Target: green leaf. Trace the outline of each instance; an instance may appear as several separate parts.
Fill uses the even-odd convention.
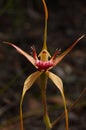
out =
[[[9,45],[10,45],[15,48],[18,52],[24,56],[35,66],[35,59],[30,55],[15,45],[9,42],[2,42]]]
[[[41,74],[42,74],[42,71],[37,71],[33,73],[25,80],[25,81],[23,90],[21,99],[20,104],[20,122],[21,130],[23,130],[23,121],[22,108],[22,104],[24,96],[27,90],[31,89],[30,88]]]
[[[52,81],[60,91],[63,99],[65,111],[66,123],[66,130],[68,130],[68,114],[66,104],[66,102],[63,89],[63,84],[61,79],[56,75],[49,71],[44,72],[46,73],[46,74]]]
[[[54,62],[54,66],[57,64],[69,53],[74,47],[85,35],[83,35],[77,39],[69,48],[56,58]]]

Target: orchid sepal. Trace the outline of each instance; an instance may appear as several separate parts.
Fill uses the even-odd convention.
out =
[[[35,66],[35,59],[30,55],[23,50],[21,49],[17,46],[12,43],[8,42],[2,42],[9,45],[15,48],[18,52],[24,56]]]
[[[61,78],[49,71],[44,72],[46,73],[46,74],[51,80],[59,90],[62,96],[64,105],[65,112],[66,122],[66,130],[68,130],[68,114],[67,109],[65,96],[64,96],[63,83],[61,79]]]
[[[61,54],[56,58],[55,59],[54,61],[52,56],[51,60],[53,60],[54,64],[53,66],[55,66],[68,54],[74,47],[85,35],[83,35],[77,39],[72,45]]]
[[[23,120],[22,107],[23,100],[24,96],[27,91],[27,89],[28,91],[37,79],[43,72],[44,71],[37,71],[33,73],[25,80],[23,89],[22,94],[21,100],[20,103],[20,126],[21,130],[23,130]]]

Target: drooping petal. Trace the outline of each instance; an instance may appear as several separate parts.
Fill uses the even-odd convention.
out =
[[[68,130],[68,114],[66,104],[66,102],[63,89],[63,84],[61,79],[56,75],[49,71],[44,72],[46,73],[46,74],[52,81],[60,91],[62,96],[65,110],[66,124],[66,130]]]
[[[9,45],[10,45],[15,48],[18,52],[24,56],[35,66],[35,59],[30,55],[15,45],[9,42],[2,42]]]
[[[22,96],[24,96],[26,92],[33,84],[37,79],[43,72],[41,71],[37,71],[33,73],[25,80],[24,85]]]
[[[77,39],[69,48],[56,58],[54,62],[54,66],[57,64],[69,53],[73,48],[85,35],[83,35]]]
[[[23,128],[23,121],[22,108],[22,104],[24,96],[27,90],[31,89],[30,88],[41,74],[42,74],[42,71],[37,71],[33,73],[25,80],[25,81],[23,90],[21,99],[20,104],[20,124],[21,130],[25,130]]]

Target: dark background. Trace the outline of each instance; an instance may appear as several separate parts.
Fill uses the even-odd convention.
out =
[[[41,51],[42,46],[43,42],[44,22],[44,12],[42,2],[41,0],[0,0],[0,43],[1,41],[0,48],[0,130],[15,130],[13,129],[19,130],[19,104],[21,96],[24,81],[25,81],[26,77],[30,75],[31,73],[35,71],[34,67],[22,56],[13,48],[8,46],[9,45],[2,44],[2,41],[9,41],[15,44],[30,54],[30,47],[34,44],[38,53]],[[48,27],[48,38],[47,42],[49,51],[52,55],[56,48],[61,48],[62,52],[68,47],[80,36],[86,33],[86,0],[48,0],[46,1],[48,8],[49,12]],[[64,89],[67,100],[68,107],[78,98],[80,94],[86,87],[86,37],[84,37],[77,45],[68,56],[65,57],[63,61],[56,66],[52,71],[62,78],[64,85]],[[33,86],[27,93],[24,100],[23,106],[24,118],[24,122],[25,130],[44,130],[45,128],[42,118],[43,113],[42,111],[41,94],[40,89],[38,86],[39,82],[36,82]],[[86,130],[86,96],[83,95],[83,97],[69,114],[69,122],[70,130]],[[48,81],[47,96],[48,105],[49,109],[49,112],[51,119],[55,119],[64,111],[63,107],[63,103],[59,92],[51,82],[52,81]],[[58,123],[54,129],[57,130],[61,130],[65,129],[65,121],[63,120]]]

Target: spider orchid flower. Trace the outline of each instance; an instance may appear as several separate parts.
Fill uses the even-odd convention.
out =
[[[27,90],[29,90],[34,83],[38,78],[39,76],[41,80],[41,86],[42,98],[44,109],[44,119],[46,126],[47,130],[50,130],[53,126],[49,118],[47,110],[46,97],[46,84],[49,77],[55,85],[59,90],[62,96],[63,100],[65,113],[66,121],[66,130],[68,130],[68,114],[67,110],[65,97],[64,94],[62,79],[53,73],[49,71],[54,67],[73,49],[73,47],[85,36],[83,35],[76,40],[68,49],[61,54],[58,53],[60,53],[60,49],[57,49],[52,57],[51,56],[47,49],[47,43],[46,45],[47,37],[47,28],[48,12],[47,7],[45,1],[46,0],[42,0],[44,6],[45,16],[45,20],[44,37],[44,41],[42,50],[39,55],[37,55],[36,50],[34,46],[32,46],[32,52],[33,56],[31,55],[30,55],[21,49],[17,46],[11,43],[7,42],[2,42],[9,45],[10,45],[15,48],[18,52],[27,58],[37,70],[37,71],[33,73],[25,80],[23,90],[21,99],[20,104],[20,122],[21,130],[23,130],[23,120],[22,109],[22,105],[23,99]]]

